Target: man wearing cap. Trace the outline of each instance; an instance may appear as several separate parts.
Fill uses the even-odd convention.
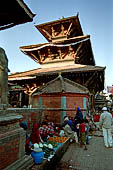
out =
[[[111,131],[112,121],[112,117],[111,113],[108,112],[107,107],[103,107],[102,111],[103,111],[100,117],[99,124],[103,131],[104,141],[105,147],[108,147],[106,148],[111,147],[113,146],[112,141],[112,135]]]

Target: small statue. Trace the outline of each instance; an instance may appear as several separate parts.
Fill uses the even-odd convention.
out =
[[[8,70],[9,72],[8,67],[8,60],[5,52],[3,48],[0,47],[0,108],[3,109],[7,108],[8,104]]]

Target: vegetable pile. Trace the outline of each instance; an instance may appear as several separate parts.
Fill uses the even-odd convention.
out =
[[[63,143],[69,138],[62,136],[60,137],[49,137],[48,140],[51,141],[55,141],[57,143]]]

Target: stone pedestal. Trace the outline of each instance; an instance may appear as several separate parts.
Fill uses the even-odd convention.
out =
[[[25,131],[21,128],[20,127],[19,122],[22,118],[22,116],[21,115],[11,114],[10,113],[6,114],[2,113],[1,115],[0,113],[0,170],[4,169],[14,163],[15,161],[20,160],[25,156],[25,137],[26,139]],[[2,112],[1,110],[0,112]]]

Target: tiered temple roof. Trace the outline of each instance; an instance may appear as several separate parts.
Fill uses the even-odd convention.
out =
[[[71,17],[67,18],[64,18],[56,21],[50,22],[43,24],[37,25],[35,26],[44,36],[47,39],[48,43],[39,44],[35,45],[25,46],[20,47],[20,50],[30,57],[35,61],[45,67],[45,62],[47,67],[48,62],[49,63],[55,63],[59,61],[59,63],[63,61],[63,62],[67,61],[73,63],[88,65],[95,65],[95,62],[93,54],[89,35],[83,35],[83,33],[79,20],[78,15],[76,16]]]
[[[78,15],[70,17],[59,19],[59,20],[46,23],[34,26],[44,35],[48,42],[46,43],[33,45],[23,46],[19,48],[22,52],[30,57],[36,62],[40,64],[40,68],[28,71],[22,73],[18,73],[9,75],[9,81],[17,82],[24,86],[30,85],[32,89],[34,83],[34,87],[40,86],[54,79],[58,76],[59,72],[61,72],[63,77],[67,78],[84,86],[88,88],[90,92],[95,93],[104,89],[104,73],[105,67],[103,67],[95,66],[95,62],[90,39],[90,35],[83,35],[83,33],[79,20]]]

